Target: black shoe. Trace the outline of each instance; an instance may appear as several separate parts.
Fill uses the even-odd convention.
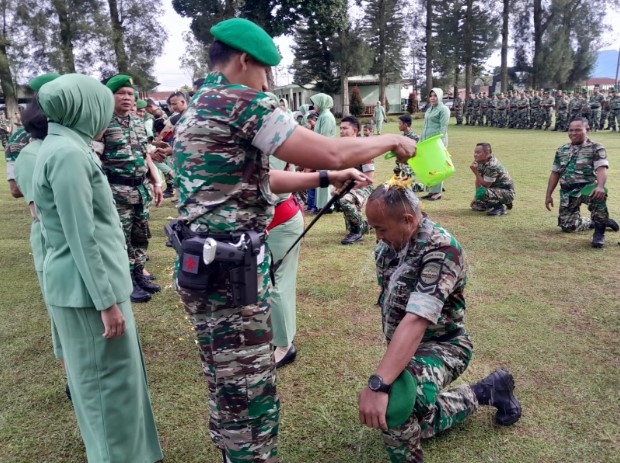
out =
[[[341,244],[345,245],[352,244],[356,242],[364,240],[362,234],[353,232],[350,232],[342,241],[341,239]]]
[[[498,207],[496,207],[491,210],[492,211],[487,212],[487,216],[498,216],[505,215],[506,213],[506,211],[502,204]]]
[[[506,208],[509,210],[512,210],[513,207],[513,203],[511,202],[506,204]]]
[[[497,408],[495,420],[497,424],[506,426],[511,425],[517,422],[521,416],[522,410],[520,403],[513,393],[515,387],[513,377],[506,369],[500,368],[479,382],[470,387],[474,393],[479,404],[493,406]]]
[[[294,344],[291,344],[291,346],[285,356],[278,362],[276,362],[276,368],[279,368],[295,361],[297,353],[297,350]]]
[[[152,275],[144,275],[144,279],[149,282],[152,281],[156,280],[156,277]]]
[[[164,198],[170,198],[174,196],[174,190],[172,186],[173,185],[168,184],[166,189],[164,190],[163,195]]]
[[[618,232],[620,229],[620,227],[616,221],[612,219],[608,219],[606,226],[608,228],[615,232]]]
[[[150,301],[152,295],[146,291],[140,286],[136,283],[134,275],[132,273],[132,278],[133,290],[130,297],[131,302],[138,303],[144,303]]]
[[[70,389],[68,384],[67,382],[65,389],[66,396],[69,401],[72,401],[72,398]]]
[[[160,285],[148,281],[142,272],[142,268],[135,271],[134,280],[137,285],[141,288],[149,293],[159,292],[161,289]]]
[[[594,228],[594,232],[592,240],[591,245],[594,248],[600,248],[604,247],[605,241],[605,231],[606,227],[604,226],[596,225]]]

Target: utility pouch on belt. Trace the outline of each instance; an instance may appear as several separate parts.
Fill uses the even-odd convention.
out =
[[[232,292],[233,305],[238,306],[256,304],[258,300],[258,264],[257,259],[263,248],[264,235],[253,231],[242,231],[229,234],[215,234],[199,235],[191,231],[186,225],[176,221],[172,221],[164,227],[169,239],[168,245],[175,249],[181,261],[178,273],[177,280],[180,287],[193,290],[206,290],[213,289],[213,281],[220,272],[227,272],[228,279]]]

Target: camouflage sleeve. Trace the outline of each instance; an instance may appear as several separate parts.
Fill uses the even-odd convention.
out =
[[[442,311],[445,302],[453,291],[461,273],[463,266],[462,255],[459,249],[453,246],[446,246],[435,249],[423,256],[420,274],[415,288],[411,293],[406,308],[407,312],[417,315],[428,320],[433,324],[437,323]]]
[[[594,148],[593,165],[595,171],[600,167],[609,167],[609,164],[607,156],[606,150],[601,144],[596,144]]]
[[[495,182],[499,175],[499,170],[496,165],[492,165],[488,164],[490,165],[485,165],[481,174],[483,178],[484,182],[488,182],[493,183]]]
[[[562,169],[560,159],[560,155],[562,148],[561,148],[556,151],[556,152],[553,163],[551,168],[551,172],[560,173],[562,173]]]
[[[268,155],[273,155],[275,152],[293,132],[299,126],[291,115],[287,114],[278,107],[273,111],[263,116],[259,124],[257,132],[252,141],[252,145]]]

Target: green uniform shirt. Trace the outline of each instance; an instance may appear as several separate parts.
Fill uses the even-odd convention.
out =
[[[22,149],[18,158],[15,162],[15,180],[25,200],[28,205],[34,202],[33,191],[33,175],[38,153],[42,144],[42,140],[32,140],[29,144]],[[44,245],[42,239],[40,221],[33,217],[31,226],[30,241],[35,266],[35,270],[39,272],[43,270],[44,250]]]
[[[466,283],[465,261],[460,245],[450,233],[425,217],[420,224],[417,234],[412,237],[407,247],[400,251],[391,250],[383,241],[378,243],[375,252],[378,280],[382,290],[379,300],[386,339],[390,341],[398,325],[407,313],[413,313],[431,322],[424,334],[423,342],[464,327],[465,307],[464,290]]]
[[[40,149],[42,155],[38,156],[33,177],[34,200],[43,225],[42,233],[46,248],[43,275],[46,302],[51,305],[63,307],[94,307],[98,310],[105,310],[115,303],[127,301],[132,291],[132,285],[124,235],[107,178],[102,169],[99,160],[89,147],[88,142],[74,131],[56,123],[50,123],[47,136]]]
[[[485,182],[491,182],[491,185],[487,188],[496,188],[514,190],[514,184],[512,179],[508,172],[500,161],[495,156],[491,156],[485,163],[478,163],[477,170]]]
[[[192,228],[217,232],[230,232],[238,230],[252,230],[262,233],[271,221],[277,197],[271,193],[269,182],[269,156],[274,153],[298,126],[294,118],[275,106],[273,99],[267,95],[242,85],[231,85],[222,73],[215,72],[208,75],[204,83],[177,124],[174,148],[176,183],[179,190],[179,212],[182,219],[192,224]]]
[[[551,171],[560,174],[560,184],[563,186],[571,186],[577,184],[590,184],[597,181],[595,171],[600,167],[608,167],[609,165],[605,148],[601,144],[591,141],[588,137],[581,145],[568,143],[559,148],[556,152]]]

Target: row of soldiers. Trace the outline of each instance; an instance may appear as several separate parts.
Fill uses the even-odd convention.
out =
[[[591,95],[585,87],[579,92],[557,90],[552,97],[550,90],[538,91],[510,91],[507,96],[503,93],[495,93],[491,96],[483,92],[476,93],[471,92],[465,102],[459,97],[454,98],[453,107],[456,117],[457,125],[463,125],[463,118],[466,125],[505,128],[528,129],[547,130],[551,127],[554,113],[555,121],[554,131],[567,131],[569,123],[577,118],[585,117],[594,131],[603,130],[620,130],[620,95],[614,86],[607,91],[595,87]]]

